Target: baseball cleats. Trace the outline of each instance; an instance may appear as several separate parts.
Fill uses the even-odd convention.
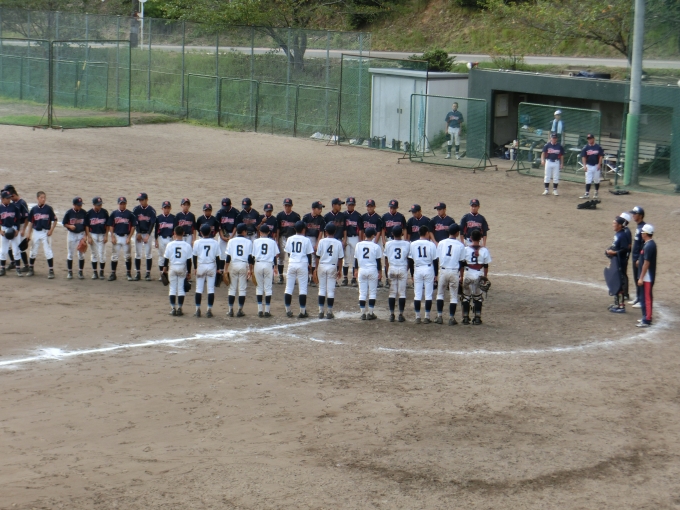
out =
[[[115,281],[117,279],[116,274],[117,273],[112,272],[109,277],[108,280],[109,281]]]
[[[470,318],[468,317],[463,317],[462,322],[462,324],[467,325],[471,324],[470,323]]]
[[[283,275],[279,275],[278,280],[278,284],[284,284],[284,279]]]
[[[29,267],[28,271],[27,276],[30,277],[34,276],[34,269],[31,267]]]
[[[389,289],[390,287],[391,283],[389,279],[386,279],[385,288]]]
[[[361,316],[361,320],[367,320],[367,315],[364,313],[362,313]]]
[[[133,281],[139,281],[141,280],[141,276],[140,272],[136,272],[135,276],[134,277]]]
[[[439,324],[443,324],[443,318],[441,316],[437,316],[439,317],[435,318],[434,323]]]
[[[300,312],[298,315],[298,319],[303,319],[308,318],[308,314],[305,310],[305,312]]]
[[[145,281],[151,281],[151,276],[149,272],[148,271],[145,275]]]
[[[455,154],[455,159],[460,160],[461,158],[460,154],[458,153]]]
[[[482,321],[480,317],[479,316],[475,316],[472,321],[472,324],[475,325],[481,325],[482,323]]]
[[[612,313],[622,314],[627,312],[626,311],[624,307],[613,307],[608,310]]]
[[[197,309],[193,316],[199,318],[201,317],[201,310],[199,309]]]
[[[16,273],[18,277],[24,277],[24,275],[19,268],[18,270],[17,268]]]
[[[458,323],[455,318],[453,318],[453,317],[449,319],[448,324],[449,326],[453,326],[458,324]]]
[[[262,318],[264,317],[264,313],[263,311],[259,311],[258,313],[258,317]]]
[[[4,276],[6,275],[6,271],[5,267],[1,267],[3,268],[0,268],[0,276]]]
[[[632,299],[634,300],[630,300],[626,303],[630,305],[634,305],[638,303],[638,300],[636,299]]]
[[[319,319],[323,319],[325,316],[324,312],[319,312],[318,317]]]
[[[596,191],[593,197],[594,200],[598,200],[599,198],[599,193]]]
[[[634,304],[630,306],[633,308],[638,308],[638,309],[642,307],[641,303],[637,302]]]
[[[175,308],[172,308],[169,314],[171,316],[177,316],[177,312]]]
[[[84,279],[84,276],[82,271],[79,271],[78,274],[78,279]]]
[[[558,190],[556,189],[553,190],[553,195],[555,196],[559,196]]]
[[[357,287],[358,285],[356,278],[352,278],[351,282],[351,286],[353,287]]]
[[[289,318],[293,318],[293,316],[294,316],[292,311],[288,311],[287,310],[286,315]]]
[[[8,270],[12,270],[16,269],[16,265],[15,261],[11,261],[8,267]]]
[[[99,279],[99,276],[97,272],[95,271],[90,279],[95,280]]]
[[[133,281],[133,278],[130,272],[129,271],[126,275],[128,281]]]
[[[415,324],[421,324],[422,322],[421,317],[420,319],[419,317],[415,319]]]
[[[176,315],[178,316],[182,316],[184,315],[181,307],[177,308],[177,310]]]
[[[343,278],[340,285],[343,287],[349,286],[348,285],[348,278]]]
[[[270,318],[272,317],[270,312],[264,312],[264,318]]]
[[[651,327],[651,324],[643,321],[644,322],[639,322],[637,325],[636,323],[636,327],[641,328],[647,328]]]
[[[398,318],[398,322],[405,322],[405,316],[404,318],[403,314],[399,314]]]
[[[377,288],[383,288],[384,286],[383,282],[380,279],[377,284]]]
[[[72,271],[69,271],[67,275],[67,279],[71,280],[72,278],[73,280],[73,276]]]
[[[227,317],[234,317],[234,314],[233,309],[227,312]]]
[[[588,192],[585,193],[581,196],[578,198],[583,199],[589,199],[590,197],[590,196]]]
[[[206,317],[208,318],[212,318],[213,316],[212,310],[209,307],[206,313]]]
[[[30,267],[28,265],[24,265],[21,270],[23,271],[21,272],[27,273],[29,271]]]
[[[549,190],[547,189],[546,188],[542,194],[544,196],[550,195],[549,194]]]
[[[389,322],[395,322],[395,314],[391,313],[389,318]]]
[[[327,312],[326,317],[328,319],[334,319],[334,315],[333,312],[329,312],[331,311]]]
[[[448,153],[447,154],[444,159],[449,159],[451,158],[451,154],[450,152]]]
[[[428,318],[427,317],[422,320],[423,325],[424,324],[430,324],[432,321]]]
[[[48,279],[54,279],[55,277],[55,275],[53,269],[50,269],[48,273]]]
[[[377,316],[373,313],[371,312],[367,314],[367,320],[373,320],[377,319]]]
[[[244,317],[245,315],[245,313],[241,310],[243,309],[239,309],[237,312],[236,316],[239,317]]]

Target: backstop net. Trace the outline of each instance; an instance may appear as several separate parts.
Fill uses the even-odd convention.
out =
[[[580,155],[582,149],[587,142],[587,134],[593,134],[597,143],[603,147],[607,156],[605,162],[615,160],[620,140],[601,139],[601,112],[594,110],[528,103],[520,103],[518,110],[517,146],[509,148],[516,161],[515,166],[519,172],[526,175],[543,176],[544,170],[540,164],[543,147],[550,139],[550,135],[554,130],[558,135],[558,141],[565,147],[564,166],[560,176],[562,180],[580,182],[584,181],[584,171]],[[616,171],[604,165],[602,176],[606,179],[610,178]]]
[[[407,151],[411,161],[465,168],[478,169],[492,166],[487,153],[487,104],[485,100],[421,94],[412,94],[411,99],[411,118],[409,144]]]

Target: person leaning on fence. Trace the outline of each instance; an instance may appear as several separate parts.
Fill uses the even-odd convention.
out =
[[[463,114],[458,109],[458,103],[454,102],[452,105],[452,110],[446,114],[445,120],[447,133],[447,154],[444,159],[450,159],[452,146],[455,141],[455,153],[456,159],[460,159],[460,134],[464,120]]]
[[[541,164],[545,165],[544,184],[545,188],[543,194],[548,196],[550,180],[552,179],[553,183],[553,195],[558,196],[559,194],[557,189],[559,182],[560,171],[563,167],[564,157],[564,148],[558,141],[558,136],[556,132],[551,133],[550,142],[545,145],[542,151],[541,158]]]
[[[601,175],[602,163],[604,151],[600,145],[595,142],[594,134],[587,134],[587,143],[583,148],[580,154],[585,172],[585,194],[578,198],[585,199],[590,198],[591,183],[595,185],[595,192],[593,198],[598,198]]]

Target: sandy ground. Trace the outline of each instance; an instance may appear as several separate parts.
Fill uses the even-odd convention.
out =
[[[437,201],[447,202],[449,214],[460,219],[470,198],[477,197],[491,226],[492,284],[481,327],[415,325],[409,299],[406,324],[387,323],[387,291],[378,294],[378,322],[359,321],[356,288],[336,291],[336,321],[285,319],[281,286],[275,286],[273,319],[258,319],[251,286],[244,319],[226,319],[226,290],[218,288],[215,319],[169,318],[166,290],[159,282],[96,281],[86,280],[66,281],[65,230],[59,227],[54,236],[57,279],[47,281],[45,259],[39,258],[34,279],[5,276],[0,318],[3,328],[0,343],[0,508],[496,508],[680,508],[680,413],[678,268],[680,204],[676,196],[637,194],[616,197],[605,192],[597,211],[576,211],[581,185],[563,183],[561,197],[543,197],[541,180],[502,171],[473,172],[401,162],[392,154],[300,140],[174,124],[100,130],[46,131],[0,126],[0,183],[13,183],[30,203],[41,188],[61,217],[75,196],[101,195],[110,210],[121,193],[132,202],[138,192],[148,192],[155,208],[168,198],[178,211],[180,197],[191,196],[197,213],[202,202],[251,197],[257,210],[268,200],[278,207],[284,197],[292,196],[297,211],[304,214],[313,200],[356,195],[360,203],[374,197],[383,213],[390,198],[400,199],[402,209],[419,202],[428,215]],[[603,287],[604,248],[611,243],[613,216],[641,204],[658,231],[659,269],[657,326],[641,331],[634,327],[638,309],[619,317],[606,312],[610,299]],[[309,309],[316,316],[316,291],[310,290]]]

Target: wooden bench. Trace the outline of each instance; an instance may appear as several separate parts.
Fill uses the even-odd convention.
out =
[[[615,173],[622,177],[625,154],[626,141],[603,136],[600,143],[605,153],[603,160],[604,166],[604,174]],[[646,165],[650,172],[655,161],[670,162],[670,157],[665,155],[669,144],[659,144],[652,142],[640,141],[638,147],[638,161],[640,165]]]

